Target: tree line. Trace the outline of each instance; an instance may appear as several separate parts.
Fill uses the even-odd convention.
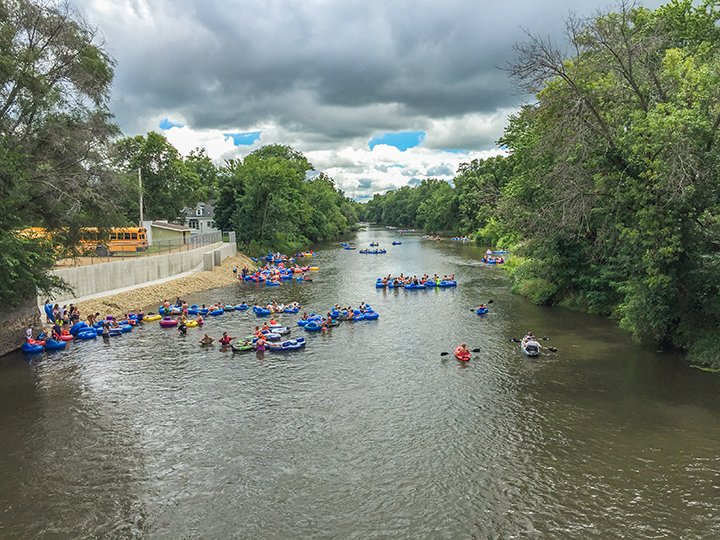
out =
[[[0,305],[14,307],[21,299],[64,288],[63,282],[48,272],[53,267],[58,246],[76,246],[83,227],[96,227],[101,230],[138,223],[140,191],[137,171],[141,171],[144,211],[148,219],[177,221],[183,209],[216,197],[217,227],[238,232],[238,238],[251,250],[286,249],[335,236],[351,229],[357,222],[357,205],[346,198],[327,175],[312,175],[313,166],[297,151],[278,145],[261,148],[243,160],[233,160],[218,168],[201,148],[184,157],[159,133],[123,138],[108,107],[115,62],[103,47],[99,34],[70,4],[32,0],[4,0],[0,7]],[[49,238],[27,236],[21,232],[29,226],[45,227],[51,234]]]
[[[511,272],[515,289],[539,304],[556,304],[614,317],[636,337],[687,350],[691,362],[720,367],[717,343],[720,333],[720,13],[714,1],[674,0],[654,11],[622,1],[614,10],[585,19],[570,18],[567,23],[567,49],[531,34],[517,49],[517,59],[508,70],[520,89],[537,97],[512,117],[499,144],[508,151],[507,156],[461,165],[451,193],[435,195],[430,183],[377,196],[367,204],[360,218],[401,225],[452,230],[495,245],[512,246],[519,256]],[[454,217],[451,221],[434,221],[423,207],[430,201]]]

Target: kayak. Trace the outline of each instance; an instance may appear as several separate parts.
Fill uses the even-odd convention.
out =
[[[539,349],[533,346],[526,348],[525,343],[521,342],[521,349],[523,353],[527,356],[531,357],[535,357],[539,356]]]
[[[470,360],[470,353],[462,354],[461,354],[457,352],[454,353],[456,358],[461,361],[466,361],[466,362]]]

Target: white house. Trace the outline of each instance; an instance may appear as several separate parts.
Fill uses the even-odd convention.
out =
[[[198,203],[194,208],[186,207],[183,211],[185,218],[185,225],[193,229],[193,233],[204,234],[221,231],[216,228],[213,216],[215,199],[211,199],[211,201]]]

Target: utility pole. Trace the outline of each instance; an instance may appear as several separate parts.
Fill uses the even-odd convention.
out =
[[[139,194],[140,216],[140,221],[139,226],[142,227],[144,219],[143,210],[143,191],[141,173],[141,168],[138,168],[138,172]]]

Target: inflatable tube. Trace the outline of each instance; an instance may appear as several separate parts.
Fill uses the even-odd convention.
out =
[[[253,306],[253,311],[256,315],[261,316],[266,316],[271,314],[271,311],[267,309],[255,306],[254,308]]]
[[[110,335],[109,336],[113,337],[122,335],[122,330],[119,328],[110,328],[108,334]]]
[[[231,348],[232,352],[246,352],[254,349],[255,348],[251,345],[243,346],[244,345],[237,346],[231,345]]]
[[[364,315],[365,320],[373,320],[378,319],[379,316],[380,315],[375,312],[369,311],[371,312],[366,312]]]
[[[219,310],[215,310],[208,313],[208,315],[212,316],[216,316],[220,315],[224,313],[224,310],[222,309],[217,309]]]
[[[127,324],[120,324],[119,327],[123,333],[129,332],[132,330],[132,326]]]
[[[314,321],[308,321],[304,326],[305,330],[308,331],[319,331],[323,328],[322,327],[321,325]]]
[[[305,346],[305,342],[304,338],[295,339],[284,341],[280,343],[268,343],[268,350],[279,352],[285,351],[296,350],[301,348]]]
[[[169,317],[165,317],[159,323],[161,327],[173,327],[177,325],[178,321]]]
[[[269,328],[271,332],[283,335],[290,334],[291,330],[289,326],[271,325]]]
[[[145,316],[143,320],[146,321],[153,321],[160,320],[162,317],[159,315],[152,315],[148,316]]]
[[[311,271],[318,271],[319,269],[319,267],[315,266],[311,266],[307,268]]]
[[[76,323],[71,327],[69,331],[71,335],[75,336],[79,331],[80,329],[89,326],[84,322],[81,321]]]
[[[43,350],[43,346],[34,344],[31,344],[27,342],[22,345],[22,349],[23,353],[35,353],[42,352]]]
[[[276,333],[268,331],[263,331],[265,332],[262,332],[265,339],[268,340],[273,341],[277,341],[281,339],[281,335],[278,333]]]
[[[476,313],[479,315],[485,314],[488,312],[488,308],[486,307],[484,308],[478,308],[476,309]]]
[[[227,306],[223,306],[223,310],[227,312],[228,311],[234,311],[235,309],[235,307],[231,305],[225,305]]]
[[[93,329],[94,330],[88,330],[79,332],[75,339],[78,339],[85,340],[89,339],[93,339],[97,338],[98,332],[97,334],[97,330]]]
[[[187,312],[189,315],[195,315],[199,313],[199,308],[195,307],[192,307],[188,309]]]
[[[186,327],[190,328],[198,326],[198,321],[194,320],[189,320],[185,322]]]
[[[52,305],[50,304],[45,304],[44,308],[48,319],[54,321],[54,319],[52,311]]]
[[[73,336],[69,334],[65,334],[60,336],[60,340],[65,341],[72,341],[73,337]]]
[[[198,312],[202,315],[207,315],[209,311],[209,309],[207,308],[203,308]]]
[[[248,305],[243,303],[243,304],[236,305],[234,309],[237,310],[242,310],[242,311],[250,309]]]
[[[66,342],[62,341],[57,341],[50,339],[46,341],[45,346],[44,345],[45,350],[58,350],[66,347]]]
[[[278,286],[281,284],[278,282],[267,281],[266,284],[266,286]]]
[[[286,308],[284,312],[287,313],[294,314],[298,313],[299,309],[297,308]]]

